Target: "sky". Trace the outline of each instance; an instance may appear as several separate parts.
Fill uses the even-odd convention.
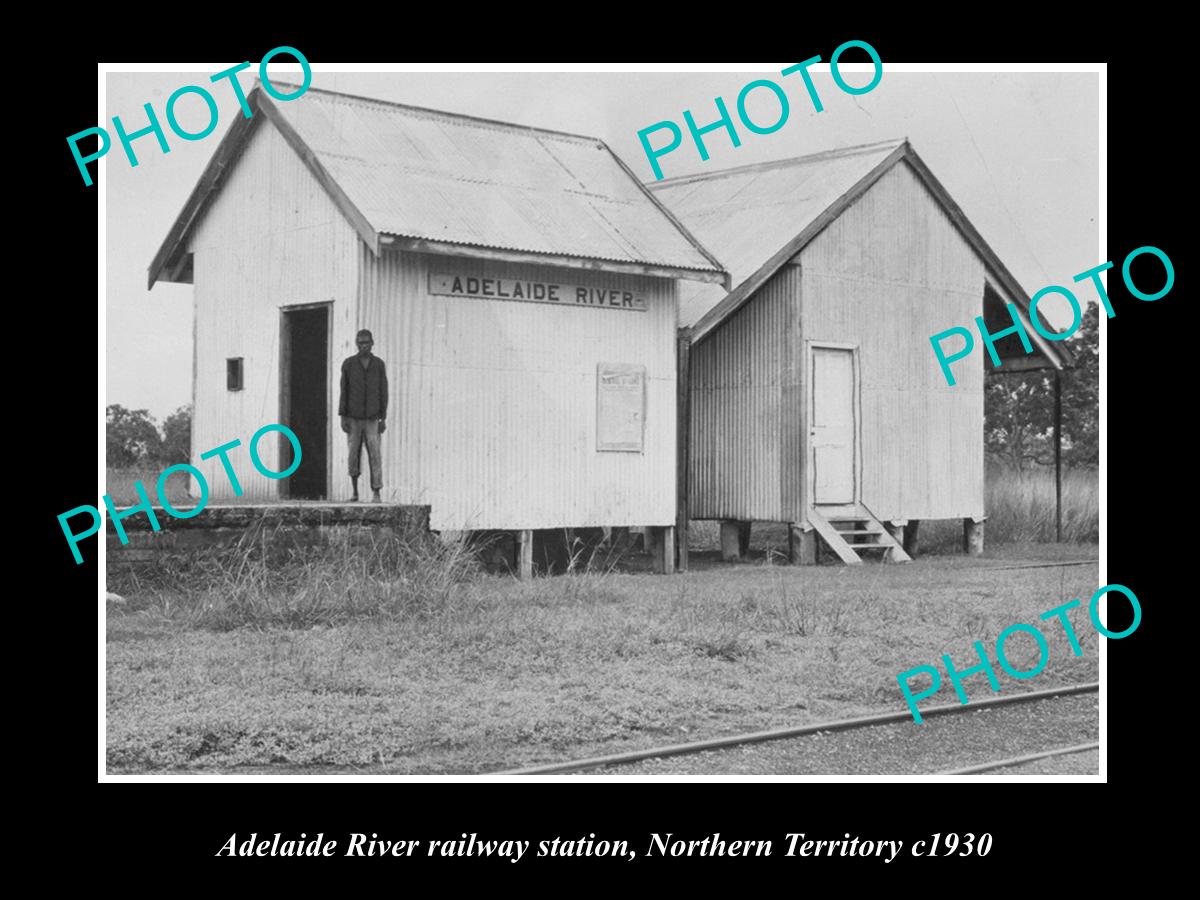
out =
[[[810,71],[824,110],[815,112],[796,74],[785,78],[778,73],[791,62],[734,72],[324,72],[316,59],[311,86],[602,138],[639,178],[653,181],[654,176],[636,132],[662,120],[673,120],[685,129],[684,145],[659,160],[666,178],[762,162],[905,136],[1030,295],[1050,283],[1070,285],[1072,276],[1108,258],[1098,255],[1099,75],[1095,73],[890,73],[884,60],[884,75],[871,93],[855,96],[839,91],[828,72]],[[213,133],[189,144],[167,130],[170,153],[162,154],[152,136],[134,142],[138,167],[129,166],[115,138],[100,177],[105,182],[105,402],[146,409],[159,419],[191,400],[192,286],[161,283],[147,291],[148,266],[239,108],[231,89],[221,84],[213,91],[220,119]],[[784,127],[766,136],[739,129],[743,145],[734,148],[723,132],[712,132],[708,141],[710,160],[703,161],[686,135],[683,111],[691,110],[700,127],[718,116],[713,98],[723,97],[735,120],[738,91],[749,81],[769,77],[786,91],[792,112]],[[151,103],[167,128],[163,108],[172,91],[189,84],[208,85],[218,66],[191,72],[110,72],[106,75],[107,124],[119,114],[128,132],[147,124],[143,103]],[[193,95],[178,105],[179,125],[198,132],[208,119],[201,100]],[[750,117],[767,125],[779,114],[769,91],[760,88],[751,95]],[[1048,319],[1060,327],[1070,319],[1063,309],[1048,306]],[[866,84],[870,75],[845,67],[849,84]],[[256,65],[240,78],[247,94]]]

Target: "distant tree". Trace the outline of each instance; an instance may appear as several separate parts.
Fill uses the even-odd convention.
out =
[[[1040,371],[1014,375],[989,375],[985,383],[985,448],[991,458],[1018,472],[1045,461],[1048,451],[1052,456],[1053,382]]]
[[[106,408],[106,452],[108,466],[127,467],[144,460],[157,457],[161,443],[161,438],[153,418],[146,409],[130,410],[118,404],[112,404]]]
[[[1070,342],[1071,349],[1075,356],[1075,366],[1063,376],[1064,460],[1075,466],[1095,466],[1099,464],[1099,351],[1098,331],[1099,307],[1095,304],[1088,304],[1077,339]]]
[[[191,405],[185,405],[178,408],[162,422],[162,437],[159,458],[164,464],[186,463],[190,461],[191,428]]]
[[[985,388],[985,447],[990,458],[1018,471],[1037,465],[1053,465],[1054,377],[1052,372],[1037,371],[1013,375],[988,375]],[[1090,303],[1085,309],[1081,326],[1067,343],[1075,358],[1075,365],[1062,374],[1062,438],[1064,463],[1076,466],[1098,465],[1099,413],[1098,371],[1099,367],[1098,336],[1099,306]]]

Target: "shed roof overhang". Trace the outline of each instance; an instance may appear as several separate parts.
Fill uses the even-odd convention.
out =
[[[1013,304],[1033,347],[1033,352],[1026,352],[1019,336],[1015,333],[1004,336],[995,342],[995,348],[1001,362],[1000,367],[994,364],[986,348],[982,348],[986,375],[1001,375],[1027,371],[1044,370],[1061,371],[1075,364],[1073,354],[1064,344],[1051,342],[1042,337],[1031,323],[1028,310],[1028,300],[1022,301],[1023,293],[1015,296],[1003,289],[998,280],[989,272],[985,280],[982,316],[988,332],[994,334],[1012,327],[1012,319],[1007,310],[1007,304]]]

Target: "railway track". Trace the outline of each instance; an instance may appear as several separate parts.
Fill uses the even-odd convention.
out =
[[[1099,749],[1099,741],[1036,753],[950,770],[933,773],[942,776],[974,774],[1022,765],[1033,762],[1054,757],[1090,751]]]
[[[981,566],[975,567],[977,570],[996,571],[1064,567],[1084,565],[1093,565],[1098,566],[1100,562],[1097,558],[1085,560],[1039,563],[1015,565]]]
[[[489,774],[506,776],[568,774],[634,764],[653,759],[690,755],[753,744],[786,740],[827,733],[851,731],[902,722],[911,719],[911,713],[904,711],[744,734],[693,742],[662,746],[629,752],[495,772]],[[998,698],[991,698],[973,702],[968,705],[947,704],[922,710],[922,718],[954,716],[989,708],[1011,706],[1059,697],[1098,692],[1099,682],[1089,682]],[[1099,745],[1089,744],[1015,757],[975,766],[932,773],[939,775],[969,774],[1021,764],[1039,758],[1088,750]]]

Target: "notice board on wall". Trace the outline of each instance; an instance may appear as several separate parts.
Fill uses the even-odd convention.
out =
[[[646,408],[646,368],[641,365],[599,363],[597,369],[597,451],[643,452]]]

